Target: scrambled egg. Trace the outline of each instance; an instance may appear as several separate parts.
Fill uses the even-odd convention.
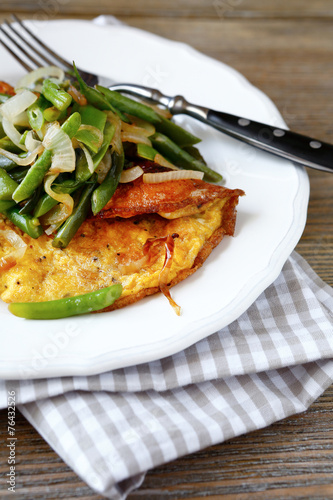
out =
[[[35,241],[13,226],[9,221],[0,220],[0,260],[10,253],[11,249],[10,245],[1,234],[1,230],[12,228],[28,244],[25,254],[14,266],[6,270],[0,271],[0,296],[4,302],[23,302],[52,300],[85,293],[108,286],[113,283],[121,283],[123,287],[123,295],[111,308],[120,307],[158,290],[160,273],[165,262],[165,246],[161,240],[156,240],[155,250],[149,260],[143,251],[148,238],[156,239],[175,234],[173,255],[168,274],[168,282],[174,284],[192,273],[197,258],[214,235],[219,233],[204,259],[227,231],[223,230],[223,208],[228,198],[222,198],[209,202],[197,213],[169,220],[156,214],[152,214],[124,219],[91,219],[85,221],[68,247],[62,250],[52,247],[52,237],[44,235]]]

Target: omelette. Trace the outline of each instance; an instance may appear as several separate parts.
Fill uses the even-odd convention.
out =
[[[154,183],[144,183],[142,177],[126,184],[119,184],[115,193],[109,202],[99,214],[87,218],[67,247],[63,249],[52,247],[52,237],[45,234],[34,240],[5,218],[0,219],[0,297],[5,302],[36,302],[54,300],[87,293],[119,282],[123,288],[122,296],[105,310],[112,310],[126,306],[154,293],[163,292],[176,312],[180,314],[180,308],[171,297],[169,289],[196,271],[223,238],[234,234],[238,199],[245,193],[239,189],[230,189],[195,179],[185,179]],[[18,257],[14,255],[10,236],[14,232],[24,243],[24,254]]]

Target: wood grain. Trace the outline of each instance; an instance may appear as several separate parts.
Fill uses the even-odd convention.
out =
[[[98,0],[93,2],[87,0],[5,0],[1,2],[0,11],[31,13],[38,11],[42,11],[52,15],[73,15],[77,16],[107,14],[117,16],[161,17],[184,18],[219,18],[228,17],[261,18],[281,18],[285,19],[296,18],[309,18],[313,19],[333,17],[333,0],[317,0],[312,2],[304,0],[282,0],[276,1],[268,0],[210,0],[170,0],[166,2],[162,0],[140,0],[140,3],[136,0]]]
[[[333,416],[332,411],[333,385],[312,406],[307,412],[280,421],[263,430],[250,433],[177,460],[149,472],[141,488],[129,496],[128,500],[139,500],[144,497],[153,500],[160,500],[190,498],[202,499],[208,497],[212,499],[253,500],[258,499],[293,500],[297,498],[308,499],[328,499],[333,497]],[[63,498],[75,498],[97,500],[103,498],[93,493],[59,458],[19,413],[17,417],[18,453],[17,499],[21,500]],[[6,410],[0,411],[0,442],[4,443],[6,436]],[[0,474],[6,474],[5,453],[1,448],[1,459]],[[11,496],[2,491],[0,498],[7,499]]]
[[[0,4],[0,20],[8,16],[10,11],[22,12],[24,17],[47,15],[49,19],[68,17],[91,18],[103,12],[116,15],[129,24],[164,36],[191,44],[201,51],[236,68],[275,102],[290,127],[304,133],[333,142],[333,1],[325,0],[308,2],[303,0],[228,0],[219,2],[200,0],[139,1],[101,0],[93,3],[86,0],[63,0],[31,1],[17,0]],[[281,500],[333,498],[333,385],[305,413],[291,417],[262,430],[248,434],[175,461],[149,472],[141,488],[130,496],[130,500],[150,499],[163,500],[187,498],[200,499],[248,500],[267,499]],[[17,500],[62,498],[101,499],[69,469],[22,416],[18,415],[17,426],[19,438]],[[333,286],[333,175],[309,170],[311,193],[306,227],[297,249],[324,280]],[[1,428],[0,443],[4,443],[6,435],[6,411],[0,411]],[[6,449],[0,445],[0,474],[6,474]],[[6,491],[2,489],[0,498],[7,499]],[[225,8],[222,14],[217,12],[217,6]]]

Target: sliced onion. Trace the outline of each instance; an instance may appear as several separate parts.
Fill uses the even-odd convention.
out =
[[[152,173],[145,173],[143,176],[143,182],[148,183],[157,183],[176,180],[189,179],[197,179],[202,180],[204,173],[202,172],[190,170],[178,170],[176,171],[172,171]]]
[[[168,287],[168,284],[170,280],[169,273],[171,269],[174,253],[174,236],[168,235],[165,242],[165,259],[162,270],[159,275],[159,286],[160,290],[165,296],[169,301],[170,305],[171,305],[178,316],[181,314],[181,309],[180,307],[171,296],[170,291]],[[178,237],[178,235],[175,236]]]
[[[122,132],[126,132],[144,136],[147,137],[148,137],[153,134],[152,133],[151,130],[147,130],[146,128],[135,125],[122,122]]]
[[[66,208],[67,217],[66,218],[72,213],[74,204],[74,200],[73,199],[69,194],[65,193],[57,193],[52,190],[52,184],[58,176],[58,173],[55,174],[47,175],[44,184],[44,188],[46,193],[51,197],[65,206]],[[54,223],[57,221],[53,221],[48,223],[52,224],[50,223]]]
[[[17,261],[23,257],[27,248],[27,245],[21,237],[17,233],[12,230],[0,230],[0,234],[14,247],[14,250],[8,255],[0,259],[0,271],[4,271],[9,269],[15,265],[16,265]]]
[[[85,96],[71,84],[70,84],[68,89],[67,90],[68,93],[72,96],[73,100],[79,104],[81,106],[87,105],[87,101],[88,102]]]
[[[103,142],[104,137],[103,132],[100,131],[97,127],[90,125],[82,124],[79,128],[78,132],[85,130],[89,131],[94,135],[96,139],[94,139],[94,146],[98,149],[99,149]],[[81,142],[79,138],[78,140],[80,142]]]
[[[40,154],[43,150],[44,149],[42,145],[38,146],[40,147],[34,148],[36,149],[32,151],[25,157],[21,157],[16,154],[12,153],[0,148],[0,153],[13,161],[18,165],[20,166],[24,166],[31,165],[35,160],[38,154]]]
[[[59,226],[59,224],[53,224],[51,225],[44,231],[46,235],[50,236],[52,233],[56,231],[56,230]]]
[[[32,151],[41,146],[42,146],[42,144],[40,140],[35,139],[34,134],[35,133],[31,130],[27,133],[25,141],[25,146],[27,147],[28,151]]]
[[[171,163],[158,153],[157,153],[154,158],[154,162],[159,165],[166,167],[172,170],[180,170],[179,168]]]
[[[30,124],[27,113],[26,111],[25,111],[14,117],[13,122],[14,125],[17,126],[28,128],[30,128]]]
[[[150,103],[145,101],[145,105],[146,105],[150,107],[158,114],[168,119],[172,117],[172,115],[168,110],[164,108],[160,108],[159,105]]]
[[[171,296],[170,291],[168,285],[170,281],[170,272],[172,264],[174,253],[174,239],[179,236],[176,232],[172,235],[168,235],[163,237],[151,238],[147,239],[144,245],[143,250],[145,256],[149,258],[148,262],[151,262],[152,259],[156,257],[156,250],[158,250],[160,243],[164,243],[165,249],[165,257],[163,266],[159,274],[159,289],[165,296],[169,301],[170,304],[178,316],[181,312],[180,308]]]
[[[130,132],[122,132],[121,134],[121,138],[122,142],[130,142],[138,144],[145,144],[149,146],[153,146],[150,140],[145,136],[138,133]]]
[[[89,152],[87,148],[81,143],[79,143],[79,146],[82,150],[85,156],[90,173],[94,173],[95,169],[91,154]]]
[[[110,143],[110,144],[118,154],[122,154],[121,153],[123,149],[121,135],[121,125],[122,123],[119,117],[114,114],[114,113],[110,111],[108,112],[107,113],[107,120],[115,126],[115,131],[112,139]]]
[[[11,121],[23,112],[31,105],[37,100],[37,95],[28,90],[24,90],[18,93],[3,103],[0,107],[0,111],[2,115],[6,118]]]
[[[129,115],[129,117],[132,123],[133,123],[137,126],[144,129],[148,132],[149,132],[149,135],[153,135],[154,134],[156,130],[153,124],[144,120],[140,118],[135,116]]]
[[[44,136],[43,130],[37,130],[35,131],[41,142],[42,140],[43,142]]]
[[[13,143],[18,147],[24,151],[28,151],[25,145],[21,143],[22,136],[19,132],[15,127],[12,122],[6,118],[3,118],[2,124],[4,132]]]
[[[52,159],[52,163],[48,173],[71,172],[75,170],[75,152],[70,138],[60,127],[59,122],[53,122],[46,132],[42,143],[45,148],[52,151],[53,154]]]
[[[143,169],[139,166],[136,166],[122,171],[119,182],[122,183],[127,183],[133,181],[138,178],[144,173]]]
[[[19,81],[16,86],[15,90],[23,88],[34,88],[35,83],[39,80],[50,77],[54,77],[63,82],[65,74],[62,69],[55,66],[48,66],[46,67],[42,67],[32,71],[26,75],[21,79]]]
[[[109,148],[108,150],[104,156],[102,161],[99,164],[95,171],[98,175],[97,180],[100,185],[104,180],[111,167],[112,162],[110,149],[109,151]]]
[[[50,226],[44,232],[49,235],[54,232],[54,230],[58,228],[70,215],[68,211],[66,206],[62,204],[59,204],[54,207],[48,212],[40,218],[41,222],[43,226]]]

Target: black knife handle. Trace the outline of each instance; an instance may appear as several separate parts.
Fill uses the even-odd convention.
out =
[[[183,95],[167,96],[157,89],[131,84],[119,84],[109,87],[115,90],[131,94],[162,104],[174,115],[179,114],[186,114],[207,124],[222,132],[251,145],[268,152],[308,167],[333,173],[333,145],[279,127],[273,126],[223,112],[217,111],[188,102]]]
[[[175,114],[183,113],[193,117],[211,126],[220,131],[246,143],[268,152],[306,166],[320,170],[333,173],[333,145],[288,130],[283,128],[272,126],[242,117],[202,107],[188,102],[181,96],[175,96],[171,111]]]

